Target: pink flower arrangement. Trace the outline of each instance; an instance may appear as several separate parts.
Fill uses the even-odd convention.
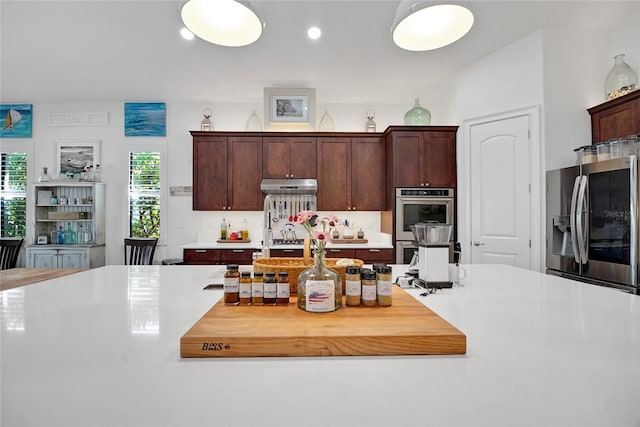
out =
[[[321,218],[315,211],[308,211],[301,211],[298,216],[296,223],[302,225],[308,233],[312,244],[319,250],[324,250],[326,243],[330,240],[332,229],[342,224],[342,222],[336,215],[328,215]]]

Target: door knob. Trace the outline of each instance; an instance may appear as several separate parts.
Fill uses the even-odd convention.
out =
[[[485,245],[485,243],[476,241],[474,241],[473,244],[475,246],[481,246]]]

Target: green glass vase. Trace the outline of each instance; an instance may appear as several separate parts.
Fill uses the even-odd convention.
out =
[[[423,126],[430,125],[431,121],[431,115],[428,109],[422,108],[419,102],[419,98],[416,98],[414,107],[407,112],[404,116],[404,124],[412,126]]]

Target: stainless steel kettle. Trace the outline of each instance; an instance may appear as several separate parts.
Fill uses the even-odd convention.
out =
[[[284,241],[289,242],[296,242],[297,238],[295,230],[295,225],[291,223],[287,223],[281,231],[282,237]]]

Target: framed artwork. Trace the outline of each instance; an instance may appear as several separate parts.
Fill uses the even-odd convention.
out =
[[[315,89],[309,88],[264,88],[265,129],[285,129],[308,130],[315,130]]]
[[[32,138],[32,104],[0,104],[0,138]]]
[[[57,141],[57,156],[58,174],[68,175],[85,172],[90,167],[94,167],[100,164],[100,140],[66,140],[64,141]]]
[[[166,137],[166,103],[125,103],[124,110],[124,114],[125,136],[129,137],[144,136],[157,136]]]

